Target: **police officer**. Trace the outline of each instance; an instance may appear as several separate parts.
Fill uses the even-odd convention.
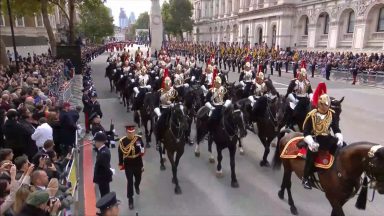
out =
[[[92,92],[91,95],[91,100],[89,106],[89,119],[90,119],[94,118],[95,115],[99,115],[101,119],[103,115],[103,114],[101,110],[99,102],[97,100],[97,94],[96,92]]]
[[[119,208],[120,200],[117,200],[115,192],[110,192],[102,197],[97,201],[96,206],[100,211],[101,212],[97,214],[100,216],[119,216]]]
[[[113,180],[112,179],[113,172],[110,165],[111,155],[109,150],[107,146],[106,148],[105,142],[107,141],[107,137],[103,132],[100,132],[96,133],[94,138],[95,146],[97,149],[96,164],[95,162],[94,175],[93,182],[97,184],[98,184],[99,189],[101,197],[110,192],[110,187],[109,183]]]
[[[119,155],[119,164],[120,170],[125,170],[127,181],[127,193],[129,208],[131,211],[134,207],[133,200],[133,187],[134,187],[137,195],[141,194],[140,193],[140,188],[139,188],[141,180],[143,169],[144,171],[142,157],[145,151],[144,144],[140,136],[135,133],[135,125],[126,125],[126,131],[127,135],[123,137],[119,140],[118,157]]]
[[[89,118],[90,106],[91,100],[89,96],[89,89],[87,88],[85,88],[82,90],[83,92],[82,100],[83,104],[83,110],[85,119],[85,123],[86,133],[89,133],[90,131],[90,122]]]

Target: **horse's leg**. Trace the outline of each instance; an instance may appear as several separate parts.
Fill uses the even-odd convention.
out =
[[[221,164],[223,156],[222,158],[222,148],[218,146],[220,145],[217,143],[216,142],[217,156],[217,165],[216,176],[218,177],[222,177],[223,175],[222,168]]]
[[[146,148],[150,148],[151,147],[150,142],[150,136],[148,128],[148,120],[146,119],[144,123],[143,121],[143,123],[145,129],[146,143]]]
[[[298,212],[293,200],[291,191],[291,187],[292,183],[291,180],[292,172],[290,171],[284,171],[284,178],[286,178],[286,187],[288,195],[288,203],[290,206],[290,210],[293,215],[298,215]]]
[[[212,152],[212,149],[213,139],[211,134],[209,134],[208,137],[208,150],[210,154],[209,158],[209,162],[212,163],[216,162],[215,161],[214,156]]]
[[[244,151],[242,143],[241,138],[238,138],[239,145],[239,149],[240,155],[244,155]]]
[[[267,158],[270,151],[270,143],[266,137],[260,137],[260,139],[264,147],[264,152],[262,161],[260,162],[260,166],[263,167],[263,166],[267,167],[271,166],[270,165]]]
[[[164,165],[163,155],[162,154],[163,150],[160,142],[159,146],[159,150],[160,160],[160,170],[165,170],[166,169]],[[159,142],[158,140],[157,142]]]
[[[175,193],[177,194],[181,194],[182,192],[180,187],[179,184],[177,176],[177,170],[180,159],[184,152],[183,148],[182,150],[178,151],[176,151],[176,156],[175,161],[172,167],[173,175],[173,182],[175,185]]]
[[[233,143],[235,144],[231,147],[228,147],[230,155],[230,159],[231,175],[231,187],[236,188],[240,187],[239,186],[236,175],[235,170],[235,163],[236,147],[236,143]]]
[[[110,92],[113,92],[113,83],[112,79],[109,79],[110,87]]]

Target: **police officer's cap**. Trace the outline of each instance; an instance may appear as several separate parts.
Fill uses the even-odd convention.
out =
[[[107,137],[104,133],[100,131],[101,132],[97,132],[94,137],[94,141],[104,142],[107,141]]]
[[[110,208],[116,205],[120,204],[120,200],[117,200],[115,192],[111,192],[107,194],[106,194],[97,201],[96,206],[102,212],[103,212],[109,208]]]

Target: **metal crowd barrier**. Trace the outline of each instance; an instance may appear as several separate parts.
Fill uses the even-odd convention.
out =
[[[356,80],[360,85],[372,86],[377,87],[384,88],[384,71],[375,71],[366,70],[362,71],[358,71],[357,77]],[[338,69],[332,69],[331,71],[331,75],[333,79],[346,81],[348,82],[352,82],[353,80],[353,75],[350,69],[340,68],[336,68]]]

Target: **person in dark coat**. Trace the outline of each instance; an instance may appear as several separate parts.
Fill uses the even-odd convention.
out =
[[[83,110],[85,119],[85,123],[86,133],[89,133],[90,131],[90,123],[89,118],[90,106],[91,100],[89,96],[89,89],[85,88],[84,90],[83,88],[83,94],[82,98],[83,106],[84,107]]]
[[[61,145],[62,155],[66,155],[74,145],[76,140],[76,135],[77,125],[76,123],[79,118],[79,114],[75,111],[74,110],[70,110],[70,104],[66,102],[66,103],[63,104],[63,108],[61,112],[60,113],[60,127],[61,125],[60,132],[60,142],[62,142],[58,145]]]
[[[37,149],[36,143],[32,138],[32,134],[34,133],[35,129],[34,124],[33,126],[34,120],[32,114],[27,108],[24,108],[20,109],[21,118],[19,122],[22,127],[22,129],[23,130],[19,131],[19,136],[21,136],[23,141],[25,144],[25,154],[29,157],[27,158],[32,159],[34,155],[38,152],[38,147]]]
[[[110,151],[106,145],[104,144],[107,140],[107,136],[102,132],[97,132],[99,133],[96,133],[94,138],[95,146],[97,149],[97,153],[94,171],[94,175],[93,182],[97,184],[98,184],[101,198],[102,197],[110,192],[110,185],[109,185],[112,180],[112,176],[113,174],[110,163],[111,157]]]
[[[18,121],[19,115],[17,111],[13,109],[10,109],[7,113],[7,118],[8,118],[4,125],[4,132],[6,143],[5,147],[8,147],[12,149],[15,157],[17,157],[27,153],[26,150],[26,144],[23,139],[20,135],[20,131],[24,131],[22,126]]]

